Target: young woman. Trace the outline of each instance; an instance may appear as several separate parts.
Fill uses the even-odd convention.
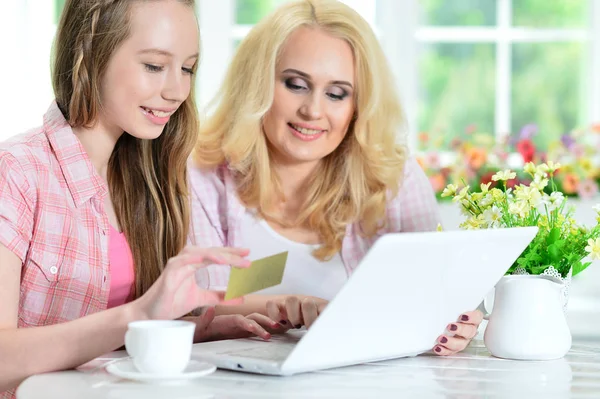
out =
[[[404,146],[403,113],[384,54],[369,24],[349,7],[335,0],[303,0],[284,4],[253,28],[239,47],[226,76],[213,116],[203,126],[195,151],[196,161],[191,167],[194,243],[201,246],[242,245],[250,248],[253,259],[288,250],[288,260],[282,285],[248,298],[242,307],[218,308],[216,312],[264,313],[288,327],[310,326],[322,309],[341,287],[377,238],[385,233],[435,230],[439,220],[436,202],[427,178]],[[449,354],[464,349],[476,332],[481,319],[481,312],[467,312],[448,326],[448,333],[440,336],[434,353]],[[221,289],[227,281],[228,269],[211,267],[197,272],[206,288]],[[398,253],[398,267],[412,267],[402,264],[402,256]]]
[[[0,393],[0,397],[12,397],[16,386],[30,375],[74,367],[122,346],[128,322],[141,319],[169,319],[182,317],[197,307],[221,302],[221,293],[201,290],[195,282],[194,271],[209,264],[229,264],[241,267],[249,266],[246,249],[184,247],[188,238],[190,208],[185,165],[197,137],[198,120],[192,92],[198,59],[199,33],[192,0],[125,1],[121,0],[67,0],[56,36],[53,81],[56,98],[43,119],[43,125],[0,145]],[[275,325],[264,316],[214,318],[214,311],[210,310],[197,319],[197,340],[249,331],[268,339],[269,334],[258,324]]]

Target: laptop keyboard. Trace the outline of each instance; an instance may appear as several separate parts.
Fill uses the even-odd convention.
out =
[[[285,360],[292,351],[303,334],[303,333],[298,332],[295,334],[273,335],[270,341],[266,342],[259,338],[248,338],[248,340],[261,342],[259,345],[253,344],[249,347],[236,349],[228,351],[228,355],[233,356],[238,356],[257,359],[266,360],[281,361]]]
[[[287,343],[283,343],[285,344],[271,345],[267,344],[263,347],[253,348],[249,349],[230,352],[229,355],[256,359],[277,361],[281,361],[285,360],[295,347],[295,344]]]

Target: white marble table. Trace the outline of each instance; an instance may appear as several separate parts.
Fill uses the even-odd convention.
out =
[[[79,398],[142,399],[167,398],[171,399],[230,398],[385,398],[389,397],[424,398],[600,398],[600,344],[575,343],[567,356],[557,361],[536,362],[510,361],[491,357],[479,340],[463,353],[456,356],[444,358],[428,355],[316,372],[287,377],[271,377],[219,370],[212,375],[192,381],[170,385],[144,384],[120,379],[109,374],[103,369],[106,364],[127,356],[125,352],[114,352],[93,361],[76,370],[33,376],[26,380],[17,391],[17,399],[62,399]],[[196,346],[194,357],[200,355]]]

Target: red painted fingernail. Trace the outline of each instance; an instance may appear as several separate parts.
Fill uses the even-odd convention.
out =
[[[440,347],[436,347],[435,350],[435,352],[440,353],[441,352],[441,348]]]
[[[458,327],[456,326],[458,325],[452,324],[451,324],[449,328],[450,331],[456,331]]]
[[[280,323],[282,325],[287,325],[287,322],[285,320],[281,320]]]
[[[469,316],[465,315],[462,315],[461,317],[461,321],[469,321]]]
[[[445,344],[443,343],[447,343],[448,339],[446,337],[442,337],[440,340],[440,343]]]

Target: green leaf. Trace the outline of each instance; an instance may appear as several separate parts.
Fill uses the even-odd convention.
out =
[[[556,227],[555,227],[551,229],[546,240],[547,245],[551,245],[557,241],[560,237],[560,228]]]
[[[544,272],[549,266],[550,265],[537,265],[539,266],[535,266],[531,267],[531,269],[530,273],[533,274],[538,275]]]
[[[555,263],[560,260],[560,255],[561,251],[560,251],[559,247],[553,244],[548,247],[549,263],[553,264],[557,264]]]
[[[591,263],[591,262],[582,263],[581,261],[580,261],[573,265],[572,277],[573,276],[574,276],[586,269]]]

